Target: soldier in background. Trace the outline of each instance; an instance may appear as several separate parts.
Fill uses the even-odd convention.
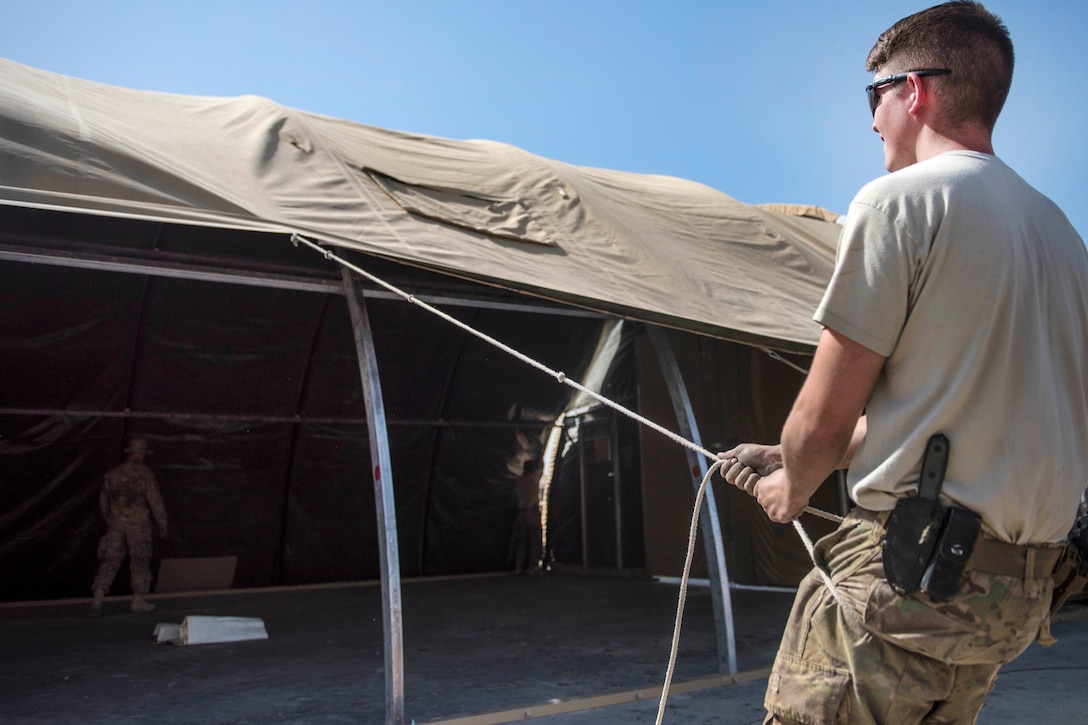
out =
[[[152,515],[162,535],[168,533],[166,512],[151,468],[143,460],[150,453],[146,439],[137,438],[131,440],[126,450],[128,460],[106,472],[99,500],[100,509],[107,525],[107,531],[100,541],[98,549],[98,567],[93,586],[94,597],[89,614],[94,617],[100,614],[103,601],[126,555],[130,558],[131,583],[134,595],[130,608],[132,612],[146,612],[154,609],[155,605],[145,600],[151,583],[150,564],[152,552]]]
[[[514,531],[515,574],[520,575],[525,573],[538,574],[542,550],[542,529],[539,502],[539,483],[542,472],[539,460],[531,459],[524,462],[522,475],[515,479],[518,501],[518,511]]]

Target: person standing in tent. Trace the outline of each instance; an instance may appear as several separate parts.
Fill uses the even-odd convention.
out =
[[[134,596],[129,609],[134,612],[146,612],[155,609],[155,605],[145,600],[151,584],[150,563],[152,552],[152,516],[162,535],[167,534],[167,515],[152,470],[143,460],[149,453],[147,440],[135,437],[126,448],[127,460],[107,471],[99,498],[100,509],[108,529],[101,539],[98,548],[98,566],[93,585],[93,600],[89,614],[94,617],[100,614],[104,599],[127,553],[130,560],[131,582]]]
[[[837,468],[848,468],[849,492],[858,505],[837,530],[816,543],[815,567],[800,585],[767,687],[767,723],[974,723],[1001,666],[1019,655],[1033,640],[1048,641],[1054,569],[1079,556],[1066,542],[1088,474],[1088,251],[1062,212],[994,155],[991,134],[1011,84],[1014,53],[1005,24],[976,1],[955,0],[903,18],[878,37],[865,65],[875,78],[866,88],[875,131],[882,137],[887,175],[864,186],[850,205],[831,279],[813,318],[823,327],[810,370],[775,446],[743,444],[721,454],[725,480],[755,496],[771,520],[785,524],[800,515],[819,486]]]
[[[542,472],[539,460],[529,459],[524,462],[522,475],[515,479],[515,483],[518,501],[518,510],[514,525],[513,542],[516,575],[538,573],[542,554],[542,529],[539,502],[539,485]]]

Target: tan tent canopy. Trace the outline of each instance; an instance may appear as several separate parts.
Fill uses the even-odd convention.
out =
[[[684,180],[572,166],[491,141],[457,141],[385,130],[287,108],[258,97],[202,98],[130,90],[69,78],[0,59],[0,203],[207,226],[302,233],[320,241],[579,306],[783,350],[809,351],[819,331],[809,319],[830,273],[839,227],[829,221],[746,205],[708,187]]]

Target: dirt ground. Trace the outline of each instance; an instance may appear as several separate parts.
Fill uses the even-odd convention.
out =
[[[175,723],[180,724],[307,723],[383,723],[385,718],[380,589],[375,584],[230,593],[152,596],[159,609],[145,614],[129,614],[126,600],[109,599],[101,618],[86,618],[87,600],[0,606],[0,723]],[[660,688],[667,665],[678,587],[641,578],[552,573],[535,578],[503,576],[403,582],[405,722],[426,723],[472,719],[481,724],[544,715],[548,706],[570,709],[607,701],[610,706],[539,717],[534,721],[554,725],[654,722],[658,699],[652,693],[635,700],[632,692]],[[763,687],[792,597],[788,593],[733,591],[738,667],[752,681],[728,686],[709,686],[717,677],[710,593],[697,587],[689,593],[667,723],[753,723],[761,721]],[[1026,722],[1044,713],[1046,722],[1088,722],[1088,700],[1082,687],[1088,666],[1088,618],[1076,616],[1054,628],[1061,641],[1050,649],[1033,648],[1003,672],[979,722],[995,725]],[[154,643],[156,623],[178,624],[188,615],[260,617],[269,633],[267,640],[180,646]],[[508,716],[473,717],[501,711]],[[700,689],[683,692],[684,682]]]

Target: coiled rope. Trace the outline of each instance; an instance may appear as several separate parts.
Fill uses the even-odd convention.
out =
[[[707,487],[714,472],[718,471],[726,461],[710,451],[567,377],[563,372],[555,370],[415,297],[296,233],[291,236],[291,242],[296,246],[300,243],[317,251],[325,258],[350,270],[409,302],[435,315],[580,392],[655,431],[684,447],[701,454],[712,462],[702,480],[697,492],[691,521],[668,665],[660,699],[656,723],[661,725],[675,667],[681,627],[696,539],[699,514]],[[817,569],[840,606],[860,623],[860,616],[843,601],[830,576],[817,561],[813,543],[797,518],[792,523]],[[804,512],[841,523],[842,517],[810,507],[805,507]]]

